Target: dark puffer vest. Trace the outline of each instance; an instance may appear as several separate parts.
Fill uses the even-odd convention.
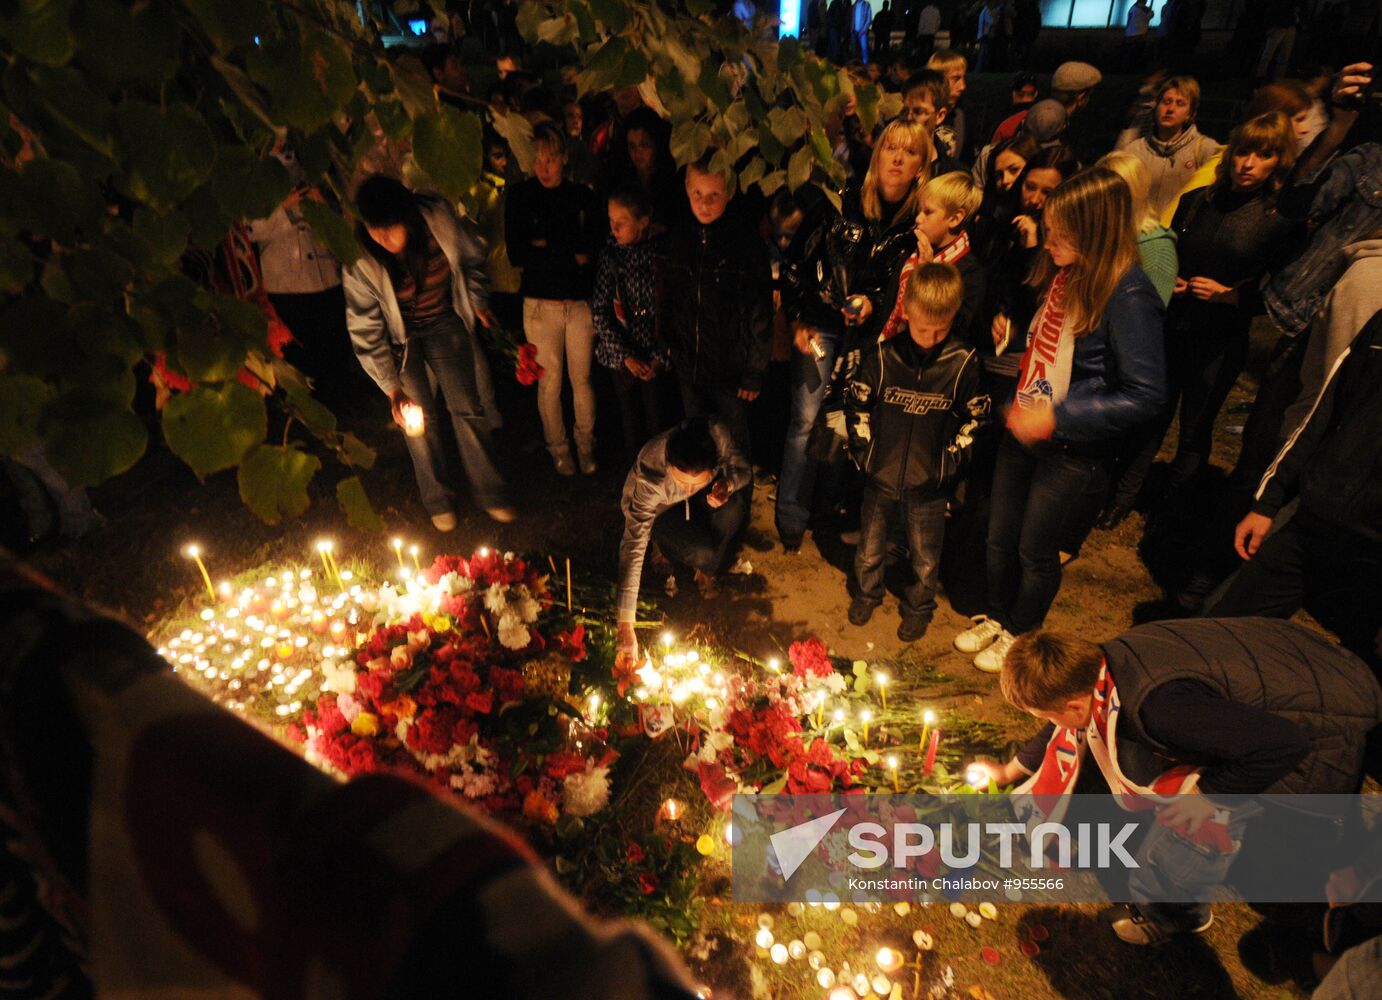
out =
[[[1325,638],[1291,622],[1264,618],[1234,618],[1158,622],[1134,627],[1102,646],[1120,698],[1119,732],[1140,743],[1164,751],[1142,728],[1139,717],[1143,700],[1153,689],[1176,679],[1203,683],[1220,696],[1286,718],[1308,732],[1311,750],[1294,769],[1264,792],[1270,794],[1344,794],[1358,791],[1368,732],[1382,723],[1382,689],[1364,661]]]

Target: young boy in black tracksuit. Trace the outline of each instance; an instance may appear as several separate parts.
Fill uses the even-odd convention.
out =
[[[867,478],[861,513],[861,532],[856,554],[849,622],[864,625],[884,596],[883,571],[891,517],[896,510],[902,514],[916,580],[904,592],[898,638],[910,643],[924,635],[933,614],[947,500],[959,479],[976,431],[988,416],[989,400],[981,391],[979,362],[973,347],[948,335],[964,297],[963,279],[953,265],[930,262],[913,270],[905,290],[907,332],[866,348],[846,392],[846,418],[852,455]]]

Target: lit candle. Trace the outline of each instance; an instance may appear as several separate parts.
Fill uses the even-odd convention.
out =
[[[207,590],[213,602],[216,600],[216,593],[207,569],[201,558],[201,550],[197,544],[193,543],[187,545],[184,549],[184,555],[195,562],[200,572]]]
[[[418,573],[421,570],[419,558],[419,546],[415,545],[409,546],[409,553],[414,564],[415,569]]]
[[[780,660],[776,657],[770,657],[767,661],[767,666],[770,671],[775,674],[780,671]]]
[[[898,762],[896,756],[889,756],[887,759],[887,764],[891,774],[892,782],[895,794],[900,792],[898,776]]]
[[[876,678],[879,686],[881,699],[882,711],[886,714],[888,710],[887,707],[887,698],[886,694],[889,678],[887,674],[883,673],[879,673]]]
[[[391,543],[397,558],[399,569],[402,570],[406,569],[402,552],[404,543],[401,538],[395,537]]]
[[[860,718],[863,724],[863,743],[867,746],[869,739],[869,725],[872,719],[872,711],[865,709],[860,712]]]
[[[875,959],[878,966],[882,972],[891,974],[901,968],[905,961],[900,951],[884,946],[877,951]]]
[[[425,422],[424,411],[419,405],[410,402],[405,404],[400,408],[403,417],[405,434],[409,437],[421,437],[425,432]]]
[[[975,788],[987,787],[989,780],[988,772],[982,767],[976,764],[972,764],[967,768],[966,775],[966,781],[969,786]]]
[[[826,699],[826,695],[823,691],[818,693],[817,700],[816,728],[821,728],[823,721],[823,712]]]
[[[834,723],[837,725],[843,725],[846,714],[843,709],[836,709],[834,713]]]
[[[932,730],[925,760],[923,772],[925,776],[930,776],[933,770],[940,740],[940,731],[939,728]]]
[[[565,561],[566,580],[567,590],[567,605],[568,613],[572,611],[573,602],[572,591],[571,561],[568,556]]]
[[[929,709],[924,712],[923,719],[923,728],[919,742],[918,753],[924,753],[925,751],[930,728],[932,724],[936,721],[936,713]]]
[[[327,540],[323,539],[316,542],[316,547],[323,566],[324,573],[324,577],[329,583],[334,575],[331,561],[328,555],[332,544]]]

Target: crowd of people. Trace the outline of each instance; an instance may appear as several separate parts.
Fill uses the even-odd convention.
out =
[[[1205,791],[1318,790],[1305,773],[1320,754],[1316,722],[1356,696],[1359,719],[1329,791],[1358,784],[1363,734],[1379,720],[1382,628],[1382,157],[1373,66],[1358,62],[1311,81],[1280,80],[1258,88],[1222,141],[1197,128],[1202,85],[1186,73],[1149,75],[1118,136],[1104,150],[1072,146],[1070,122],[1099,97],[1100,69],[1067,61],[1047,80],[1022,71],[1012,81],[1012,106],[991,134],[978,134],[964,113],[968,58],[918,41],[874,71],[901,97],[899,114],[869,130],[849,109],[831,122],[830,140],[846,184],[831,197],[827,178],[764,198],[704,157],[679,166],[669,153],[669,126],[633,87],[565,100],[507,55],[486,103],[526,117],[534,154],[526,175],[499,131],[485,131],[483,176],[460,206],[374,173],[354,191],[363,258],[337,275],[291,203],[257,225],[269,291],[283,316],[302,315],[303,362],[340,395],[346,342],[405,430],[422,504],[439,532],[456,527],[456,459],[478,506],[500,523],[517,518],[494,448],[502,424],[489,359],[499,330],[520,330],[537,368],[537,410],[553,472],[564,478],[597,473],[599,393],[616,396],[626,460],[617,598],[620,662],[637,662],[636,608],[646,576],[671,589],[682,566],[709,599],[734,563],[755,503],[771,502],[780,547],[798,554],[809,535],[854,545],[847,620],[862,627],[884,601],[887,565],[909,566],[896,635],[911,643],[928,632],[943,577],[976,579],[984,607],[952,641],[982,672],[1001,673],[1008,700],[1053,724],[1021,755],[992,773],[1006,783],[1036,773],[1063,735],[1102,725],[1116,683],[1145,703],[1139,738],[1164,757],[1252,760]],[[1194,569],[1176,601],[1214,627],[1160,625],[1178,644],[1281,645],[1268,622],[1240,627],[1225,619],[1288,618],[1303,607],[1340,640],[1338,678],[1309,718],[1273,723],[1325,661],[1260,658],[1267,688],[1206,669],[1164,687],[1145,677],[1144,645],[1165,656],[1167,638],[1118,639],[1139,652],[1123,659],[1043,630],[1068,562],[1092,531],[1118,528],[1135,509],[1147,512],[1148,535],[1173,531]],[[1277,338],[1217,509],[1204,513],[1196,491],[1212,470],[1216,423],[1247,362],[1254,319],[1266,315]],[[1207,927],[1207,909],[1125,912],[1118,936],[1140,944]],[[439,46],[426,59],[442,98],[475,103],[454,53]],[[1187,719],[1219,719],[1258,734],[1230,753],[1224,726],[1202,733]],[[1170,468],[1150,473],[1174,426]],[[868,39],[854,20],[848,34],[867,59]],[[1104,775],[1137,786],[1115,763]]]

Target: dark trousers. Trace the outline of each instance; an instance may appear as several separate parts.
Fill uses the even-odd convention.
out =
[[[285,358],[313,379],[313,393],[334,410],[360,413],[377,398],[377,389],[364,373],[354,355],[345,322],[345,303],[342,288],[338,286],[316,293],[270,294],[269,298],[279,318],[295,338],[284,349]]]
[[[686,502],[674,505],[656,518],[653,528],[653,540],[669,559],[713,576],[724,572],[731,563],[751,510],[752,488],[751,484],[735,492],[720,508],[711,508],[706,499],[710,491],[704,489]]]
[[[1262,616],[1288,618],[1302,607],[1339,638],[1342,645],[1369,663],[1382,676],[1382,657],[1377,647],[1382,624],[1382,544],[1350,530],[1329,524],[1303,508],[1265,539],[1257,552],[1228,583],[1218,600],[1204,611],[1210,617]]]
[[[679,387],[686,417],[699,416],[714,417],[723,421],[730,431],[734,441],[746,457],[750,455],[748,424],[746,402],[738,397],[738,388],[731,386],[709,386],[697,384],[684,377],[678,377]]]
[[[652,437],[671,426],[671,400],[667,399],[671,376],[665,372],[646,382],[624,370],[611,373],[620,412],[626,451],[631,462],[636,459],[643,445]]]
[[[912,495],[890,496],[871,483],[864,490],[861,512],[860,538],[856,551],[854,569],[855,597],[876,607],[884,598],[884,574],[885,558],[890,546],[890,524],[898,516],[905,533],[915,579],[902,591],[901,610],[904,618],[921,618],[929,622],[935,611],[940,558],[944,539],[946,502],[945,497],[920,499]]]
[[[1282,336],[1276,345],[1261,381],[1251,410],[1244,426],[1240,456],[1233,472],[1233,479],[1241,485],[1255,487],[1283,444],[1284,433],[1295,429],[1282,427],[1286,411],[1296,401],[1301,391],[1301,367],[1309,333],[1303,333],[1294,337]]]
[[[1091,496],[1103,496],[1108,478],[1105,460],[1051,445],[1028,449],[1006,434],[1000,444],[991,493],[991,504],[987,543],[987,613],[1015,635],[1040,628],[1061,584],[1060,548]]]
[[[488,442],[488,421],[476,387],[473,339],[455,312],[408,330],[409,339],[399,366],[402,387],[411,400],[423,408],[425,415],[425,432],[422,436],[405,438],[423,505],[429,516],[454,511],[456,495],[451,483],[454,464],[452,452],[443,430],[443,422],[449,419],[462,465],[476,503],[485,510],[506,504],[506,485],[495,464]],[[429,375],[438,388],[434,395]]]

